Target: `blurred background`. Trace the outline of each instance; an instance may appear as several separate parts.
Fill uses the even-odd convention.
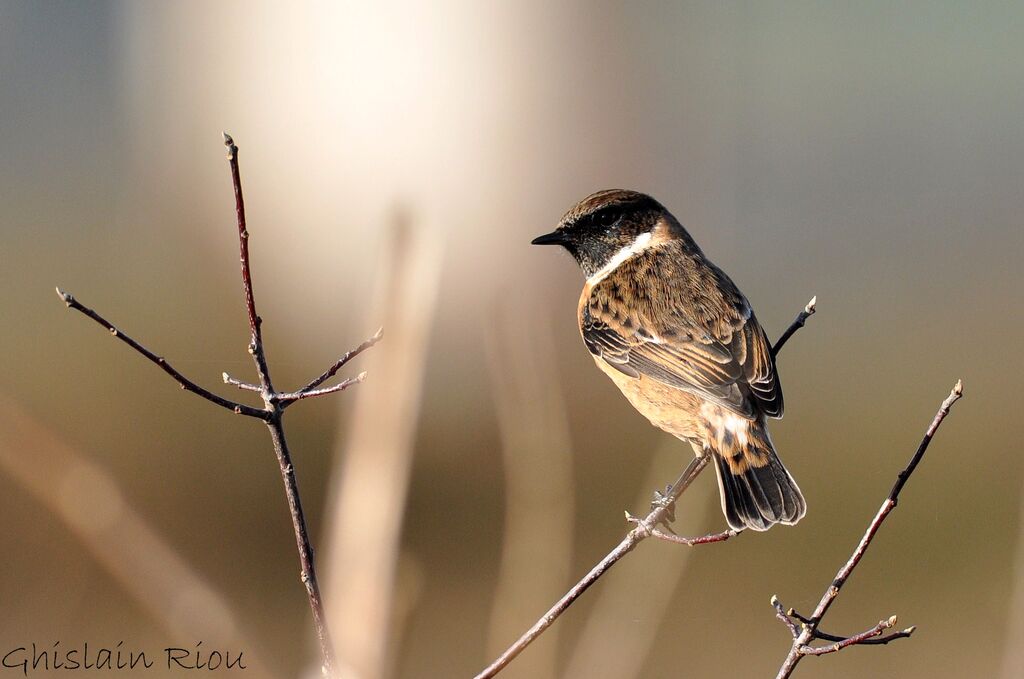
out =
[[[774,676],[790,641],[768,604],[772,594],[807,614],[855,544],[957,377],[966,391],[827,621],[827,630],[850,635],[894,613],[919,629],[912,640],[805,660],[796,675],[827,677],[1023,676],[1024,595],[1018,395],[1022,376],[1024,212],[1024,9],[1017,3],[870,2],[476,3],[0,2],[0,546],[0,647],[72,645],[243,650],[253,676],[296,677],[316,672],[316,651],[279,474],[264,427],[198,400],[53,295],[59,284],[208,388],[250,402],[220,383],[221,371],[252,380],[223,129],[239,144],[257,296],[276,385],[300,386],[384,324],[385,340],[345,370],[369,378],[344,394],[297,405],[285,419],[338,648],[352,677],[467,677],[481,669],[617,542],[626,530],[622,511],[644,512],[652,491],[673,480],[692,452],[639,417],[594,365],[578,337],[574,313],[583,278],[567,255],[527,246],[583,195],[608,186],[645,190],[667,205],[750,299],[770,336],[777,338],[813,294],[820,310],[779,357],[788,413],[771,432],[811,507],[801,524],[692,550],[649,540],[605,577],[501,675],[511,677]],[[679,505],[678,531],[693,534],[723,529],[714,479],[705,474]]]

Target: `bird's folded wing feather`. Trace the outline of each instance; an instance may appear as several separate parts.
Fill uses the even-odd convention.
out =
[[[661,322],[634,309],[628,310],[608,289],[605,281],[594,286],[581,308],[580,320],[583,339],[591,352],[622,373],[638,379],[642,375],[666,385],[699,395],[744,417],[753,418],[759,412],[772,417],[782,416],[783,400],[767,338],[746,303],[729,313],[721,314],[716,328],[706,328],[686,316],[683,309],[670,309],[659,315]]]

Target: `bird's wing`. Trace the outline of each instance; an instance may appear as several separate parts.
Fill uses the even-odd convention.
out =
[[[697,394],[744,417],[751,418],[760,413],[774,417],[783,415],[783,398],[768,340],[746,301],[728,278],[715,268],[707,272],[719,279],[691,290],[693,281],[679,280],[672,269],[665,271],[647,271],[648,275],[638,278],[630,267],[623,266],[593,286],[581,301],[580,324],[584,341],[591,352],[624,374],[637,378],[643,375],[666,385]]]

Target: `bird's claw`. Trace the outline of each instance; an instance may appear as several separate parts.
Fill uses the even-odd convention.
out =
[[[672,485],[667,485],[664,492],[657,490],[654,491],[654,499],[651,504],[652,510],[657,509],[662,509],[665,513],[665,522],[671,522],[675,520],[675,501],[672,497]]]

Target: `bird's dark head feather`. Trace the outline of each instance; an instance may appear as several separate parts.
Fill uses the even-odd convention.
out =
[[[635,243],[638,237],[659,231],[659,237],[667,238],[689,237],[670,213],[657,201],[648,195],[633,190],[611,189],[594,193],[580,201],[562,216],[555,231],[534,239],[533,244],[559,244],[571,253],[588,277],[606,265],[619,252]]]

